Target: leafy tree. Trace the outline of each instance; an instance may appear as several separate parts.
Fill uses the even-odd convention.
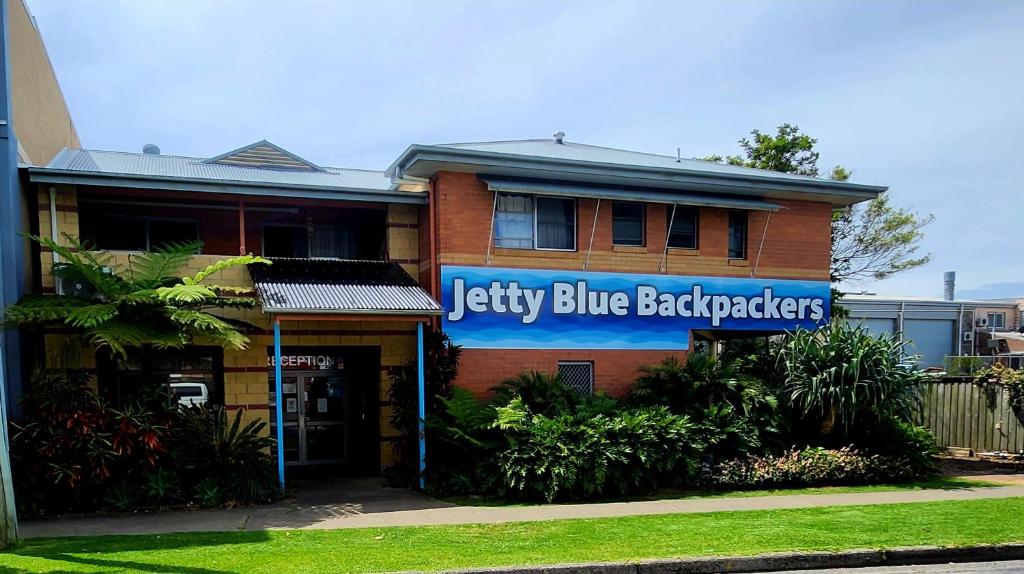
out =
[[[919,243],[923,236],[922,229],[934,220],[931,215],[921,216],[911,211],[893,206],[884,195],[869,202],[834,212],[832,222],[832,248],[830,278],[835,283],[868,279],[884,279],[896,273],[921,266],[930,260],[930,254],[919,254]],[[704,160],[734,165],[816,177],[821,176],[818,165],[819,153],[813,150],[818,140],[801,133],[798,126],[786,123],[778,127],[775,135],[763,133],[756,129],[751,132],[752,139],[742,138],[739,142],[744,154],[731,156],[706,156]],[[834,166],[828,176],[835,181],[847,181],[853,175],[851,171],[841,166]]]
[[[58,254],[62,262],[53,266],[56,277],[70,280],[85,287],[79,294],[29,295],[4,311],[3,321],[4,327],[64,325],[79,333],[97,350],[106,349],[115,357],[126,358],[127,348],[151,345],[158,348],[181,348],[199,336],[231,348],[244,349],[249,341],[233,322],[209,312],[214,309],[255,307],[255,298],[238,296],[245,288],[214,285],[205,282],[211,275],[232,267],[254,263],[270,264],[269,260],[249,255],[221,259],[192,276],[175,276],[201,248],[200,242],[171,243],[155,250],[132,256],[125,267],[114,265],[112,255],[92,251],[72,236],[64,235],[68,245],[61,245],[51,239],[29,236],[34,241]]]

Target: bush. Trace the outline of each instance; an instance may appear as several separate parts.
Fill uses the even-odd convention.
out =
[[[148,474],[156,470],[165,454],[168,422],[162,413],[156,413],[137,403],[126,404],[121,410],[113,408],[100,399],[88,383],[89,375],[83,371],[36,373],[22,400],[23,419],[10,422],[12,467],[19,511],[28,514],[95,510],[110,504],[111,497],[122,502],[136,498]],[[168,498],[153,501],[160,504],[172,501]]]
[[[808,418],[817,428],[807,429],[811,433],[832,434],[837,431],[835,440],[843,440],[854,426],[884,423],[888,420],[910,421],[920,407],[920,398],[917,388],[922,379],[921,373],[906,363],[905,343],[889,333],[876,337],[861,326],[851,326],[844,322],[837,322],[814,332],[801,329],[791,335],[782,349],[780,360],[784,366],[787,378],[786,387],[788,401],[802,416]]]
[[[718,360],[705,353],[692,353],[684,364],[675,357],[668,357],[659,364],[642,367],[640,375],[630,392],[630,403],[636,406],[664,406],[676,415],[688,415],[700,430],[704,442],[714,455],[720,457],[731,457],[747,453],[777,442],[779,432],[778,399],[759,378],[740,374],[735,362]]]
[[[552,417],[575,413],[584,403],[584,396],[563,383],[560,376],[534,371],[528,371],[506,380],[491,389],[495,394],[494,404],[505,405],[517,397],[531,413]]]
[[[174,430],[169,437],[169,451],[183,488],[191,500],[205,506],[223,503],[239,503],[243,504],[264,503],[275,500],[280,494],[275,457],[271,453],[276,441],[264,432],[268,424],[260,419],[242,425],[243,411],[237,410],[230,424],[225,408],[202,405],[180,409]]]
[[[414,358],[392,372],[392,382],[387,392],[392,406],[391,424],[400,435],[393,445],[398,463],[385,471],[388,482],[397,486],[412,487],[418,483],[419,472],[418,463],[419,458],[418,443],[419,428],[417,363]],[[439,331],[425,332],[425,394],[427,401],[425,408],[428,418],[445,412],[444,401],[452,397],[454,381],[458,374],[461,348],[453,343],[447,335]],[[438,451],[428,446],[429,468],[434,466],[433,458]],[[432,440],[431,434],[427,434],[428,442]]]
[[[625,411],[612,416],[600,415],[584,418],[567,415],[553,417],[532,414],[518,397],[499,409],[495,425],[502,430],[508,445],[499,454],[503,493],[521,498],[540,499],[550,502],[561,499],[587,499],[654,488],[666,478],[673,483],[683,483],[691,479],[697,467],[697,455],[703,448],[697,442],[693,426],[687,417],[670,414],[665,408]]]
[[[728,461],[719,464],[714,468],[710,484],[718,488],[739,489],[749,489],[848,485],[901,482],[915,479],[919,477],[901,458],[865,454],[851,447],[834,450],[814,447],[801,450],[794,450],[780,456],[756,456]]]
[[[454,388],[450,399],[443,399],[444,411],[435,415],[430,415],[427,420],[428,454],[431,463],[427,465],[427,479],[428,491],[442,495],[461,494],[479,494],[496,492],[498,485],[497,453],[502,444],[500,433],[492,426],[497,415],[494,407],[477,400],[468,389]]]

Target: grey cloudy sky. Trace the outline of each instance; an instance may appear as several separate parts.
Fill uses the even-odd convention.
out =
[[[940,295],[944,270],[956,270],[961,297],[1024,296],[1020,139],[1024,129],[1024,1],[832,1],[634,2],[581,1],[497,2],[465,1],[356,2],[27,0],[40,27],[85,148],[136,151],[151,141],[170,154],[211,156],[263,138],[323,165],[384,169],[408,144],[546,137],[561,129],[574,141],[669,154],[680,148],[686,157],[737,151],[736,141],[754,127],[766,130],[787,121],[818,138],[824,168],[839,163],[853,169],[855,182],[889,185],[894,203],[936,215],[923,246],[935,259],[924,268],[858,287],[886,294]]]

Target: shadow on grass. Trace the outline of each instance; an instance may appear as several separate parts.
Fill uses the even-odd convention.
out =
[[[202,547],[232,545],[257,544],[270,540],[270,534],[264,531],[246,532],[206,532],[154,535],[137,535],[90,537],[44,538],[24,540],[16,547],[0,554],[0,561],[6,555],[21,556],[54,561],[52,573],[75,572],[83,571],[81,566],[156,573],[208,574],[235,574],[233,570],[221,570],[187,565],[188,559],[187,555],[171,564],[105,557],[109,555],[128,552],[146,552],[163,553]],[[11,572],[25,572],[20,568],[0,567],[0,574]]]
[[[844,485],[755,489],[691,489],[669,488],[660,489],[652,493],[621,497],[611,497],[602,499],[558,502],[553,504],[573,504],[652,501],[661,500],[682,500],[732,498],[750,498],[771,496],[822,495],[834,494],[934,490],[962,490],[1005,486],[1007,485],[968,478],[937,475],[921,480],[908,482],[870,485]],[[507,507],[543,505],[535,501],[511,500],[494,496],[461,496],[443,497],[444,501],[461,506],[496,507]]]

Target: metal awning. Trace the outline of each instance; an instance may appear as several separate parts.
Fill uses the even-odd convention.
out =
[[[261,306],[265,312],[273,314],[313,314],[419,316],[441,314],[441,306],[397,263],[386,261],[326,259],[294,259],[278,258],[271,260],[272,264],[251,264],[249,268]]]
[[[491,191],[536,195],[581,198],[607,199],[623,201],[637,201],[655,203],[766,211],[778,211],[781,207],[774,203],[756,200],[695,194],[679,193],[638,188],[607,187],[575,183],[527,180],[489,176],[480,176],[480,180],[486,183]]]

